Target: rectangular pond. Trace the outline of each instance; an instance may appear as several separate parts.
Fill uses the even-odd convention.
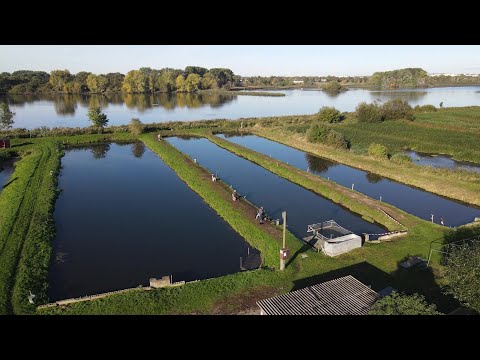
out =
[[[461,161],[457,161],[446,155],[434,154],[429,154],[412,151],[405,151],[405,154],[411,158],[414,163],[419,165],[430,166],[438,168],[443,168],[456,170],[457,169],[480,173],[480,164],[475,163],[471,162]]]
[[[0,192],[2,191],[3,187],[9,183],[9,180],[11,176],[14,171],[14,163],[18,160],[14,159],[10,159],[2,162],[0,160]]]
[[[49,276],[49,299],[53,301],[149,284],[149,278],[173,275],[173,281],[203,279],[240,271],[240,257],[247,257],[248,244],[169,168],[151,151],[143,143],[123,144],[111,143],[66,150],[59,178],[59,188],[61,192],[55,207],[56,234]]]
[[[307,237],[307,225],[333,219],[343,226],[357,234],[368,233],[382,233],[386,230],[379,225],[368,222],[359,216],[320,196],[276,175],[249,161],[237,156],[205,139],[172,137],[164,139],[181,151],[196,159],[199,164],[209,169],[212,173],[216,173],[220,179],[232,186],[238,193],[257,206],[263,206],[267,214],[274,219],[281,219],[282,210],[287,210],[287,226],[292,233],[299,238]],[[254,211],[251,216],[255,217],[256,213]]]
[[[434,194],[384,178],[376,174],[371,173],[315,156],[282,144],[254,135],[233,136],[225,135],[216,135],[222,138],[284,162],[303,170],[331,180],[346,187],[351,188],[353,182],[355,190],[376,199],[380,199],[416,216],[429,221],[432,213],[437,224],[442,217],[446,226],[457,226],[474,221],[475,216],[480,216],[480,208]]]

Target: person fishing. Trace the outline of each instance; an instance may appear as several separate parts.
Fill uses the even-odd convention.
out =
[[[258,211],[255,218],[257,221],[258,219],[261,224],[266,216],[265,213],[265,212],[263,207],[260,207],[258,210]]]
[[[239,197],[236,190],[234,190],[232,194],[232,199],[233,201],[237,201]]]

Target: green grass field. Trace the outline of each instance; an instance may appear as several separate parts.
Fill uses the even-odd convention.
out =
[[[381,204],[408,227],[408,234],[395,240],[378,244],[366,243],[363,247],[334,258],[313,251],[289,234],[286,241],[292,253],[285,271],[273,270],[278,267],[278,250],[280,246],[280,229],[274,226],[262,228],[251,219],[252,204],[232,205],[228,185],[211,182],[208,172],[165,141],[157,141],[156,132],[145,134],[140,137],[178,176],[242,236],[262,252],[264,268],[192,283],[176,288],[125,293],[90,302],[79,303],[63,308],[37,309],[26,300],[30,290],[36,295],[36,305],[47,301],[47,278],[54,230],[53,210],[57,193],[56,184],[63,145],[76,145],[107,141],[131,141],[137,139],[128,132],[66,136],[52,138],[12,139],[13,151],[21,156],[7,185],[0,194],[0,314],[175,314],[189,314],[236,313],[254,307],[256,300],[348,274],[352,275],[377,290],[389,285],[408,293],[419,292],[445,312],[453,310],[458,304],[455,300],[442,294],[441,286],[445,285],[438,253],[433,256],[432,268],[422,271],[399,270],[398,263],[411,254],[427,258],[432,241],[448,241],[480,234],[480,225],[459,228],[455,231],[419,219],[387,204]],[[298,116],[246,119],[237,122],[218,120],[203,122],[158,124],[146,126],[151,130],[160,129],[169,134],[185,133],[206,136],[222,147],[259,165],[276,174],[332,200],[372,221],[378,221],[390,229],[398,227],[375,210],[376,202],[362,195],[257,153],[211,135],[211,131],[236,130],[241,126],[257,134],[342,163],[368,170],[437,193],[480,205],[480,177],[462,172],[451,172],[410,165],[400,165],[362,155],[371,142],[382,142],[393,151],[410,148],[420,151],[446,153],[464,160],[480,159],[477,130],[479,107],[443,109],[435,113],[417,114],[414,122],[395,121],[378,124],[357,124],[350,113],[345,123],[333,126],[351,139],[353,151],[344,151],[307,143],[303,135],[315,116]],[[7,157],[3,149],[0,156]]]

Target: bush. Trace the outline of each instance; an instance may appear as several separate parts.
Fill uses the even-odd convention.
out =
[[[348,143],[343,134],[339,132],[334,130],[329,130],[325,138],[325,144],[336,148],[347,149],[348,147]]]
[[[462,303],[470,308],[480,312],[480,276],[477,275],[480,273],[480,242],[476,241],[453,247],[450,252],[446,255],[446,261],[444,269],[446,278],[448,281],[447,293],[451,294]]]
[[[141,121],[137,118],[133,118],[128,126],[129,128],[130,133],[137,136],[142,134],[144,131],[144,126]]]
[[[408,295],[404,294],[400,294],[394,291],[392,294],[381,299],[374,303],[369,312],[369,315],[441,315],[443,314],[437,311],[435,304],[428,305],[423,296],[418,294]]]
[[[320,143],[325,141],[330,128],[323,124],[312,124],[306,134],[307,140],[312,143]]]
[[[323,90],[329,92],[339,92],[345,90],[345,88],[337,81],[330,81],[326,83],[322,86],[322,88]]]
[[[358,105],[356,109],[357,118],[359,122],[374,123],[378,123],[383,121],[384,117],[383,112],[379,105],[375,103],[369,104],[363,102]]]
[[[412,159],[407,155],[402,153],[396,153],[391,157],[391,161],[397,164],[407,164],[412,163]]]
[[[414,109],[414,112],[421,113],[436,112],[437,110],[437,108],[433,105],[425,105],[421,106],[417,105]]]
[[[323,106],[320,110],[318,114],[318,118],[321,122],[330,123],[336,123],[340,122],[344,119],[344,115],[339,111],[333,107],[329,107]]]
[[[394,120],[401,119],[414,120],[414,112],[412,107],[407,103],[409,102],[399,99],[393,99],[383,104],[382,108],[382,112],[385,120]]]
[[[379,144],[373,143],[369,146],[368,150],[368,154],[371,156],[378,158],[388,159],[388,149],[386,146]]]

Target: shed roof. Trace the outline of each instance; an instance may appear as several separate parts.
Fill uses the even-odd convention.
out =
[[[343,277],[274,297],[258,301],[257,304],[263,311],[266,315],[367,315],[372,304],[379,298],[377,293],[349,274],[348,276]]]

